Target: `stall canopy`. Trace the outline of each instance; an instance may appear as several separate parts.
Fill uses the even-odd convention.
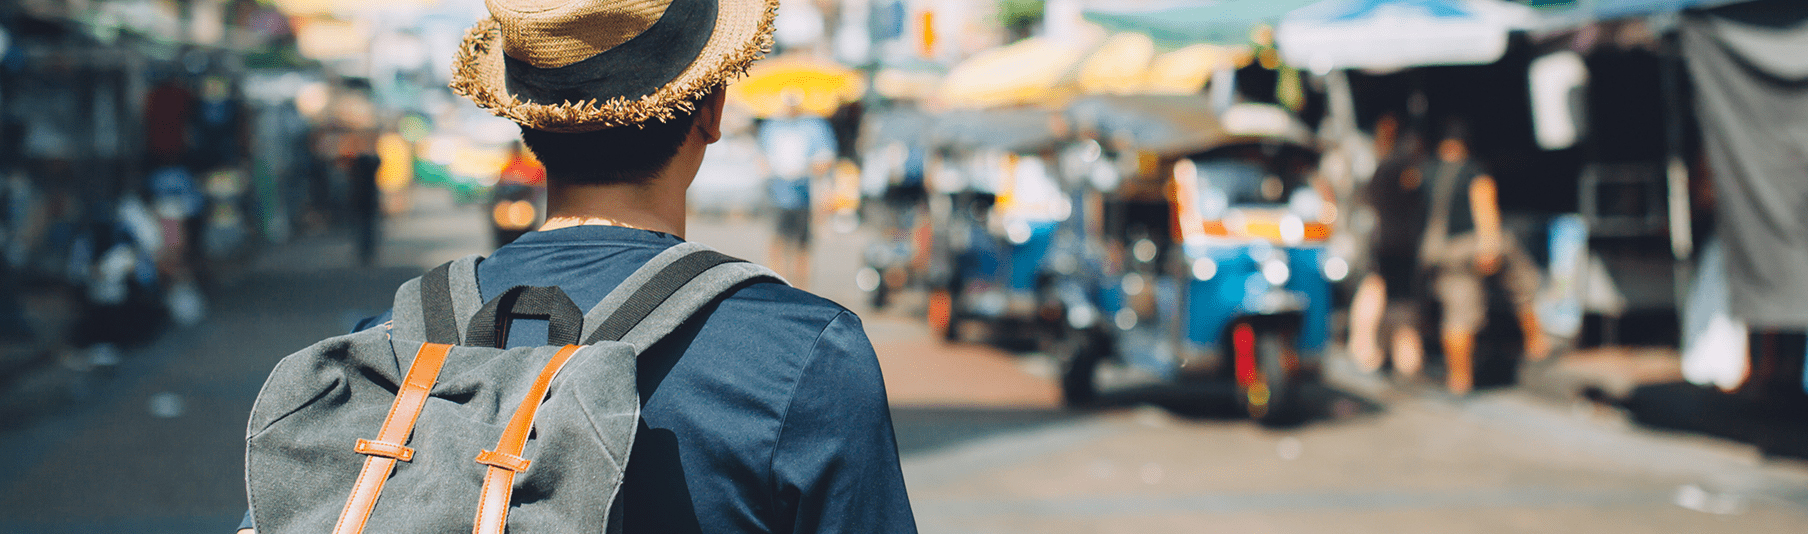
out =
[[[1122,3],[1092,7],[1082,14],[1085,19],[1113,31],[1145,33],[1162,47],[1177,48],[1199,43],[1246,44],[1250,42],[1250,30],[1257,25],[1274,23],[1290,11],[1308,4],[1314,0],[1222,0],[1208,3],[1163,3],[1153,4],[1129,2],[1127,7],[1119,7]]]
[[[1037,37],[1027,39],[975,55],[951,70],[938,88],[936,100],[942,107],[961,109],[978,109],[1052,103],[1071,92],[1072,73],[1086,50],[1075,44]]]
[[[1312,133],[1282,108],[1260,104],[1240,104],[1220,113],[1207,97],[1200,95],[1103,95],[1076,100],[1067,110],[1066,119],[1072,128],[1086,136],[1094,138],[1114,150],[1147,152],[1165,156],[1176,156],[1194,153],[1213,146],[1246,140],[1268,139],[1308,146],[1312,141]]]
[[[1573,18],[1601,20],[1610,20],[1624,18],[1646,16],[1662,13],[1671,13],[1693,8],[1707,8],[1740,2],[1744,0],[1533,0],[1527,4],[1546,11],[1552,16],[1566,19]]]
[[[1752,3],[1687,16],[1680,29],[1682,52],[1693,81],[1704,146],[1716,187],[1719,237],[1726,247],[1726,273],[1731,315],[1758,329],[1808,330],[1808,284],[1808,217],[1804,217],[1802,204],[1808,195],[1808,63],[1808,2],[1785,0]]]
[[[1506,52],[1509,32],[1528,27],[1537,19],[1532,8],[1499,0],[1327,0],[1287,13],[1276,28],[1276,45],[1285,61],[1322,72],[1334,69],[1366,69],[1387,70],[1419,66],[1487,64],[1495,62]]]

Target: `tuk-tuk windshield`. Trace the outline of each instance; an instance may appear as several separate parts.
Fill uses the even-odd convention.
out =
[[[1303,149],[1279,150],[1275,147],[1241,146],[1212,152],[1189,158],[1198,184],[1196,188],[1201,215],[1208,219],[1220,218],[1226,210],[1235,207],[1290,207],[1305,213],[1316,212],[1320,198],[1309,182],[1311,160]]]

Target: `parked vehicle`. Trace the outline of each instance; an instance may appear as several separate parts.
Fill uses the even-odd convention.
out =
[[[539,227],[545,221],[546,173],[545,168],[517,143],[511,150],[511,155],[500,171],[498,180],[492,190],[490,206],[491,222],[495,246],[500,247]]]
[[[1090,325],[1068,320],[1070,331],[1057,354],[1064,362],[1063,391],[1070,404],[1091,402],[1102,388],[1130,381],[1228,380],[1235,386],[1237,401],[1251,416],[1268,423],[1297,417],[1300,383],[1313,379],[1327,343],[1332,299],[1331,279],[1347,274],[1347,264],[1325,251],[1336,213],[1332,193],[1315,178],[1318,155],[1305,128],[1279,107],[1238,104],[1217,115],[1202,97],[1111,97],[1077,104],[1094,116],[1080,127],[1091,136],[1113,144],[1118,160],[1133,158],[1141,163],[1102,203],[1106,225],[1100,244],[1115,261],[1105,262],[1100,287]]]
[[[993,325],[995,334],[1026,333],[1038,340],[1059,317],[1046,307],[1049,273],[1046,261],[1057,226],[1068,218],[1073,208],[1059,180],[1055,155],[1062,138],[1057,115],[1041,110],[1017,109],[953,114],[937,121],[933,138],[940,154],[930,193],[930,214],[936,225],[930,263],[931,282],[930,323],[952,341],[960,337],[962,322],[977,321]]]
[[[933,225],[928,216],[928,192],[925,180],[928,163],[928,138],[932,116],[913,110],[891,110],[869,115],[860,135],[863,158],[860,168],[860,218],[876,232],[878,238],[869,243],[863,252],[863,266],[856,276],[857,286],[867,294],[871,308],[882,309],[888,305],[893,295],[907,287],[921,284],[926,278]]]

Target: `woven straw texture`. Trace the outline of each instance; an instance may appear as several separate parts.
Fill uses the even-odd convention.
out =
[[[619,14],[597,15],[594,7],[586,9],[587,15],[561,8],[535,10],[518,1],[504,13],[498,13],[495,0],[491,0],[492,17],[481,20],[466,35],[454,63],[451,89],[495,114],[539,130],[574,133],[669,120],[694,110],[694,101],[716,88],[744,75],[751,64],[771,49],[774,20],[779,0],[720,0],[714,33],[696,59],[671,82],[644,97],[631,100],[623,97],[548,105],[522,101],[505,91],[504,66],[505,49],[522,48],[531,51],[507,54],[540,67],[570,65],[628,40],[652,25],[659,18],[624,15],[620,12],[649,13],[652,8],[663,14],[668,1],[618,0],[610,9]],[[512,22],[507,33],[498,17]],[[573,2],[597,5],[604,2]]]
[[[505,54],[540,68],[564,67],[610,49],[644,32],[660,19],[671,4],[671,0],[631,0],[614,2],[610,5],[603,2],[560,0],[488,0],[486,4],[492,16],[503,30],[502,42]]]

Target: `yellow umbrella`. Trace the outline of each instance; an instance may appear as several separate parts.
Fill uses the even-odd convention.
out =
[[[938,91],[938,100],[944,106],[951,108],[980,109],[1025,104],[1046,104],[1063,95],[1063,82],[1071,80],[1070,73],[1085,51],[1069,44],[1042,38],[1030,38],[1006,46],[977,54],[950,71]]]
[[[1135,92],[1142,84],[1151,61],[1155,56],[1155,44],[1149,36],[1140,33],[1126,32],[1110,37],[1080,65],[1078,81],[1081,92],[1087,94],[1125,94]]]
[[[1207,44],[1197,44],[1158,56],[1151,63],[1145,77],[1143,92],[1150,94],[1193,94],[1201,92],[1212,73],[1219,68],[1233,65],[1241,49],[1237,47],[1230,47]]]
[[[729,85],[728,96],[731,102],[744,106],[760,117],[771,117],[783,111],[785,93],[795,91],[800,99],[800,109],[802,113],[820,116],[832,115],[841,105],[860,99],[865,89],[864,80],[858,72],[832,63],[812,59],[779,57],[755,64],[746,78]]]

